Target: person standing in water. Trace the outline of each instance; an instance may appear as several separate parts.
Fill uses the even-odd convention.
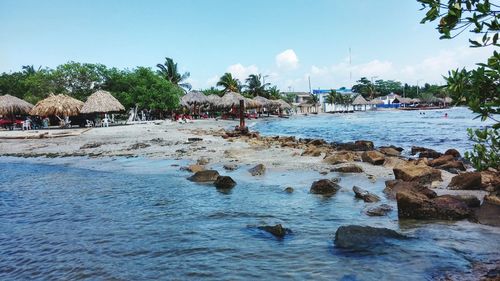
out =
[[[445,112],[444,118],[448,118],[448,114],[446,113]]]

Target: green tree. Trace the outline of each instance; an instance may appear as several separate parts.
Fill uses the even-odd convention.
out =
[[[364,98],[372,99],[377,96],[377,92],[375,86],[370,80],[365,77],[362,77],[361,79],[357,81],[357,84],[353,85],[352,90],[353,92],[361,94]]]
[[[91,94],[97,89],[99,89],[106,79],[107,71],[107,67],[101,64],[93,64],[85,63],[69,62],[58,66],[55,70],[51,72],[53,82],[55,87],[54,90],[55,93],[64,93],[72,96],[77,99],[84,101]]]
[[[336,105],[337,97],[338,93],[336,91],[332,89],[325,98],[325,101],[326,103],[332,105],[333,107],[335,103]],[[335,109],[334,110],[335,112]]]
[[[271,86],[268,91],[267,90],[269,99],[274,100],[280,99],[282,98],[280,90],[276,87],[278,86]]]
[[[484,63],[479,63],[478,68],[470,71],[463,69],[450,70],[445,78],[447,83],[446,88],[449,93],[456,103],[466,105],[483,120],[490,119],[496,123],[491,128],[468,130],[469,138],[475,142],[473,150],[465,155],[473,164],[476,169],[481,170],[491,167],[500,169],[500,142],[499,138],[500,123],[498,115],[500,114],[500,54],[494,49],[492,56]],[[451,39],[468,30],[473,34],[482,34],[481,40],[469,39],[470,46],[474,48],[489,46],[499,47],[498,40],[500,28],[500,5],[492,4],[487,0],[450,0],[443,4],[440,0],[418,0],[422,5],[422,9],[427,10],[426,14],[421,23],[431,22],[440,19],[436,29],[441,35],[440,39]]]
[[[177,63],[174,62],[172,58],[165,57],[165,64],[157,64],[158,69],[159,67],[158,73],[167,80],[173,84],[180,87],[186,92],[192,88],[190,83],[185,82],[190,76],[190,72],[186,72],[182,74],[179,73]]]
[[[241,90],[241,86],[239,80],[233,77],[231,73],[225,73],[219,80],[216,85],[217,86],[223,87],[223,91],[224,93],[231,92],[238,92],[238,94]]]
[[[266,86],[271,85],[268,83],[262,84],[261,79],[262,81],[262,75],[260,74],[252,74],[245,80],[247,84],[246,85],[247,91],[250,95],[254,97],[258,96],[269,97],[269,96],[266,90]]]
[[[224,94],[223,91],[220,90],[214,87],[210,87],[210,88],[202,90],[203,93],[208,96],[209,95],[213,95],[222,96]]]

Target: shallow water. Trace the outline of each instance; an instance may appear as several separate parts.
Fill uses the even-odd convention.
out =
[[[444,110],[409,111],[387,110],[360,112],[349,114],[329,114],[302,116],[294,116],[288,119],[273,120],[252,123],[252,128],[264,134],[271,135],[287,135],[308,138],[322,138],[328,141],[341,142],[346,142],[358,140],[372,140],[376,146],[389,145],[402,146],[407,151],[414,145],[427,147],[443,152],[452,147],[463,153],[467,150],[471,150],[473,144],[467,137],[467,128],[481,128],[492,124],[491,121],[482,122],[474,117],[478,116],[466,108],[458,107]],[[448,117],[443,116],[447,113]]]
[[[246,171],[247,166],[229,173],[239,184],[229,193],[218,192],[213,186],[193,183],[186,180],[187,174],[171,164],[186,164],[181,161],[148,160],[139,158],[99,160],[82,158],[54,159],[21,159],[0,157],[0,280],[39,279],[78,280],[118,280],[173,279],[237,280],[256,279],[290,280],[421,280],[439,276],[444,271],[468,271],[471,261],[485,261],[499,258],[499,229],[465,222],[399,222],[395,210],[388,217],[368,217],[362,211],[370,204],[354,199],[351,189],[354,183],[382,196],[383,180],[371,183],[363,176],[343,176],[340,184],[344,187],[334,196],[328,199],[308,193],[311,182],[321,177],[314,172],[292,173],[272,168],[265,176],[252,178]],[[356,224],[387,227],[409,235],[411,239],[399,241],[364,252],[349,252],[334,248],[333,237],[338,226]],[[259,225],[281,223],[294,233],[281,241],[257,229]],[[290,185],[296,189],[293,194],[283,193],[283,188]],[[394,206],[394,201],[382,200]]]

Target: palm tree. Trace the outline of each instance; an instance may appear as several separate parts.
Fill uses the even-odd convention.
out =
[[[313,104],[316,110],[316,112],[318,111],[317,107],[319,103],[319,97],[317,95],[311,94],[310,93],[310,97],[308,102],[311,104]]]
[[[325,101],[326,103],[332,105],[333,107],[337,100],[337,95],[338,95],[336,91],[335,90],[331,90],[329,94],[326,96]],[[335,107],[334,110],[335,112]]]
[[[279,88],[278,90],[277,86],[272,86],[274,87],[270,87],[268,91],[269,97],[270,99],[274,100],[279,99],[281,98],[281,94]]]
[[[223,90],[225,93],[230,92],[240,92],[241,90],[241,86],[239,80],[233,77],[231,73],[225,73],[219,80],[216,85],[224,88]]]
[[[256,96],[263,96],[268,97],[268,95],[265,89],[265,87],[269,85],[269,83],[262,84],[261,82],[262,76],[261,74],[251,74],[246,80],[247,85],[246,86],[247,90],[248,88],[248,93],[255,97]]]
[[[41,66],[38,67],[38,69],[35,69],[34,65],[24,65],[23,67],[22,65],[23,73],[29,76],[30,75],[32,75],[41,70]]]
[[[166,57],[165,59],[165,63],[163,64],[157,64],[158,69],[159,67],[158,73],[163,77],[175,85],[181,88],[186,92],[190,90],[191,88],[191,84],[186,82],[182,82],[184,81],[190,77],[190,73],[186,71],[183,75],[178,72],[177,63],[174,63],[173,59]]]

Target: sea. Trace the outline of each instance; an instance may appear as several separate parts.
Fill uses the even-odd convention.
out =
[[[500,229],[465,221],[424,221],[398,220],[395,202],[383,196],[384,180],[369,181],[366,176],[330,174],[323,176],[313,171],[293,172],[271,167],[263,176],[253,177],[247,171],[251,166],[241,165],[236,171],[226,171],[220,166],[213,167],[238,182],[231,191],[221,191],[208,184],[193,183],[186,179],[190,174],[178,168],[188,164],[185,160],[134,158],[30,158],[0,157],[0,280],[434,280],[446,275],[471,272],[473,264],[500,260]],[[444,111],[410,112],[388,111],[297,117],[259,122],[251,125],[264,134],[295,135],[299,137],[325,138],[330,141],[342,142],[363,139],[372,140],[377,145],[393,144],[407,149],[416,144],[441,151],[453,147],[462,152],[472,148],[465,131],[467,127],[478,128],[485,125],[464,109],[451,109]],[[360,249],[340,249],[334,245],[335,230],[344,225],[358,225],[390,228],[404,235],[407,239],[389,241]],[[379,204],[366,203],[353,197],[352,185],[358,185],[380,196],[383,203],[391,205],[395,209],[385,217],[370,217],[365,214],[366,209]],[[315,179],[339,176],[341,189],[335,196],[326,197],[310,194],[309,189]],[[259,226],[281,224],[292,231],[281,240],[262,230]],[[282,191],[289,186],[295,188],[293,194]]]

